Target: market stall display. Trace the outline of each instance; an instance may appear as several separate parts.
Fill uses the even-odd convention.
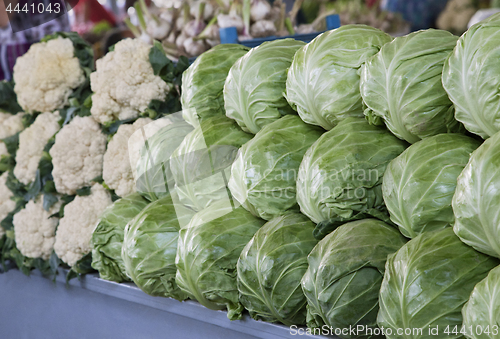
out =
[[[499,41],[500,13],[474,26],[460,38],[438,30],[425,30],[394,39],[382,31],[365,25],[348,25],[322,34],[308,44],[288,39],[270,42],[251,49],[237,45],[219,45],[207,51],[190,65],[184,57],[174,64],[161,43],[129,38],[120,42],[98,62],[93,74],[90,49],[74,34],[60,34],[32,46],[27,56],[50,57],[55,52],[46,46],[61,42],[62,54],[75,66],[74,73],[82,75],[78,86],[65,86],[62,97],[57,89],[57,105],[38,107],[26,105],[24,87],[4,82],[0,94],[15,92],[1,107],[16,108],[0,115],[3,151],[0,184],[0,259],[3,270],[16,266],[27,275],[35,269],[56,280],[65,271],[68,280],[91,272],[122,287],[134,284],[148,295],[181,300],[191,299],[212,310],[225,310],[230,320],[242,319],[247,311],[254,319],[285,324],[317,335],[324,324],[339,338],[431,338],[436,327],[440,336],[480,338],[479,334],[459,332],[463,323],[473,329],[500,321],[485,318],[486,311],[496,317],[493,304],[482,302],[485,296],[495,296],[495,280],[498,264],[498,154],[500,135],[496,130],[498,96],[493,86],[500,74],[493,62]],[[489,76],[487,81],[470,91],[468,80]],[[255,21],[264,2],[250,1]],[[208,7],[200,6],[194,16],[201,19]],[[355,335],[344,328],[359,328]]]

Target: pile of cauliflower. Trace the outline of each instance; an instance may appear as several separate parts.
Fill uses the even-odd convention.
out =
[[[125,39],[116,44],[114,49],[96,63],[96,70],[92,73],[85,71],[80,60],[75,55],[75,49],[71,39],[58,36],[47,41],[34,44],[25,55],[19,58],[14,68],[15,91],[20,105],[26,113],[10,114],[0,112],[0,156],[9,154],[3,140],[17,134],[19,142],[15,157],[15,165],[10,172],[0,173],[0,221],[12,217],[11,227],[14,232],[6,232],[9,237],[14,237],[17,249],[25,258],[48,260],[55,253],[63,262],[72,267],[91,252],[90,241],[93,230],[106,207],[119,197],[124,197],[136,192],[134,177],[130,159],[138,159],[139,150],[128,150],[129,138],[154,120],[140,117],[154,100],[163,101],[174,87],[154,73],[149,57],[152,46],[139,39]],[[90,84],[93,94],[90,115],[67,115],[72,93],[84,83]],[[112,132],[109,127],[116,122],[119,127]],[[6,234],[5,230],[0,226],[0,238]],[[29,196],[36,187],[40,193]],[[26,128],[23,121],[32,121]],[[12,192],[8,187],[15,187]]]

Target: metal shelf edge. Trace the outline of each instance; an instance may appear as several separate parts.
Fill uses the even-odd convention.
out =
[[[269,323],[252,319],[246,312],[241,320],[229,321],[226,311],[214,311],[206,308],[197,302],[190,300],[182,302],[169,298],[155,297],[148,295],[141,290],[133,283],[118,283],[101,279],[95,274],[89,274],[84,276],[80,279],[72,279],[67,287],[65,278],[67,273],[66,269],[59,269],[59,274],[55,277],[58,284],[65,288],[80,288],[149,307],[195,320],[224,328],[241,333],[254,336],[265,339],[284,338],[293,338],[299,336],[292,334],[290,328],[284,325],[280,324]],[[305,332],[300,338],[323,339],[339,339],[335,336],[309,335]],[[32,275],[44,277],[38,270],[32,272]]]

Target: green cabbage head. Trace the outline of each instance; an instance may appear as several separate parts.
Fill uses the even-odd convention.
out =
[[[297,50],[306,44],[293,39],[280,39],[264,43],[253,49],[237,61],[230,70],[224,86],[224,96],[226,115],[235,120],[244,131],[256,134],[264,126],[287,114],[296,114],[283,95],[285,89],[287,73]]]
[[[175,280],[176,271],[175,260],[179,231],[182,226],[187,224],[194,213],[175,202],[175,198],[169,194],[151,203],[126,226],[122,250],[122,258],[125,264],[127,274],[141,290],[152,296],[171,297],[182,301],[188,297],[177,287]]]
[[[442,78],[442,83],[449,97],[455,106],[455,117],[458,121],[462,122],[467,130],[480,136],[485,139],[500,131],[500,73],[498,63],[500,56],[500,12],[474,25],[460,37],[454,50],[445,63]]]
[[[300,212],[288,212],[285,214],[277,217],[266,223],[254,236],[243,250],[237,263],[238,285],[240,301],[254,319],[272,322],[280,322],[288,326],[305,324],[306,318],[306,299],[300,286],[301,279],[308,267],[307,260],[308,255],[318,241],[311,235],[316,225]]]
[[[223,88],[227,76],[230,69],[237,60],[248,52],[249,48],[238,44],[222,44],[216,46],[199,56],[196,60],[182,75],[181,101],[184,119],[193,126],[197,126],[200,120],[216,115],[225,115],[224,104]]]
[[[192,131],[193,127],[186,122],[180,116],[171,116],[165,118],[165,126],[157,131],[152,132],[152,136],[148,136],[145,145],[141,148],[140,158],[137,163],[137,172],[136,187],[137,191],[150,201],[154,201],[168,194],[169,190],[174,184],[170,170],[170,156],[181,143],[184,139],[186,135]],[[146,129],[151,123],[144,128]]]
[[[439,229],[453,225],[455,220],[451,204],[457,183],[457,179],[469,160],[471,154],[481,143],[462,134],[439,134],[413,144],[389,164],[383,178],[382,190],[385,203],[390,214],[391,221],[398,225],[402,234],[409,238],[413,238],[421,233]]]
[[[362,325],[372,329],[377,328],[378,299],[385,268],[387,256],[395,252],[405,244],[406,240],[396,229],[376,219],[364,219],[345,224],[341,226],[320,241],[308,256],[309,266],[302,279],[302,288],[307,298],[307,323],[310,328],[321,328],[324,324],[337,330]],[[376,336],[355,336],[347,334],[340,338],[372,338]]]
[[[297,115],[287,115],[276,121],[267,125],[250,141],[241,148],[241,152],[232,167],[231,176],[228,186],[234,198],[253,214],[267,220],[271,219],[289,209],[298,208],[296,198],[296,180],[299,167],[305,152],[321,135],[324,131],[318,127],[304,123]]]
[[[360,88],[363,101],[369,108],[364,111],[370,121],[377,124],[385,122],[390,131],[401,139],[414,143],[427,137],[442,133],[456,132],[462,127],[455,118],[453,105],[443,87],[441,79],[444,62],[455,46],[458,38],[447,31],[429,29],[415,32],[402,37],[398,37],[381,48],[380,52],[368,60],[362,67]]]
[[[468,163],[458,178],[457,187],[452,202],[452,206],[455,217],[454,231],[462,241],[479,251],[492,256],[500,257],[500,141],[500,131],[487,140],[473,152]]]
[[[239,301],[238,295],[236,266],[239,257],[244,247],[264,223],[264,221],[255,217],[240,206],[234,210],[228,201],[218,201],[208,208],[197,213],[186,227],[181,229],[178,244],[176,262],[177,268],[176,283],[191,299],[195,299],[207,308],[215,310],[227,309],[229,320],[241,319],[243,308]]]
[[[447,338],[463,338],[462,334],[452,334],[451,330],[456,326],[461,330],[462,322],[462,307],[467,301],[475,285],[487,276],[488,272],[499,264],[497,260],[476,251],[462,242],[453,232],[451,228],[424,233],[411,240],[396,253],[389,256],[386,264],[384,279],[381,286],[379,299],[380,305],[380,311],[378,315],[378,325],[392,331],[392,335],[387,335],[387,339],[424,339]],[[397,336],[397,329],[410,329],[407,333]],[[438,326],[438,331],[429,333],[429,327],[434,329]],[[450,330],[450,335],[443,333],[448,326]],[[416,332],[419,328],[423,332]]]
[[[366,60],[377,53],[383,45],[391,41],[391,37],[387,34],[378,29],[363,25],[346,25],[337,29],[325,32],[297,51],[288,72],[286,83],[286,97],[289,103],[306,123],[317,125],[329,130],[347,117],[363,117],[363,112],[362,100],[359,88],[360,81],[359,70]]]
[[[477,339],[500,339],[500,265],[489,272],[488,276],[476,285],[468,301],[462,309],[463,321],[463,325],[468,338]]]
[[[297,183],[297,200],[302,212],[309,217],[316,223],[332,219],[340,221],[345,221],[373,216],[383,220],[388,218],[382,195],[382,179],[389,162],[404,151],[407,144],[393,135],[387,130],[370,124],[363,118],[347,118],[341,122],[334,128],[320,137],[305,154],[299,169]],[[329,233],[326,229],[321,232],[323,236]]]
[[[128,222],[131,220],[145,208],[149,202],[142,197],[139,193],[134,193],[118,200],[111,205],[107,207],[101,216],[92,234],[91,240],[92,256],[92,262],[91,266],[98,271],[101,278],[107,280],[119,282],[131,280],[126,275],[125,267],[121,256],[121,252],[124,236],[124,230]]]
[[[222,199],[229,200],[227,185],[231,171],[231,166],[236,158],[240,147],[251,139],[253,135],[243,132],[233,120],[222,115],[205,119],[190,133],[186,137],[176,150],[172,153],[170,161],[172,176],[181,203],[197,211],[201,211],[214,202]]]

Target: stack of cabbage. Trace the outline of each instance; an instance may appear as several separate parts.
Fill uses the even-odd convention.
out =
[[[212,310],[227,309],[229,319],[240,319],[245,309],[255,319],[292,325],[306,325],[310,333],[321,333],[324,325],[341,338],[463,338],[498,338],[500,303],[497,299],[500,246],[500,131],[500,72],[496,71],[500,50],[500,14],[476,25],[459,38],[447,32],[429,29],[393,39],[378,29],[353,24],[323,33],[307,45],[289,38],[265,43],[251,50],[230,44],[207,51],[182,76],[182,113],[172,114],[129,132],[128,149],[137,191],[111,204],[101,215],[91,237],[92,265],[104,279],[119,281],[133,280],[147,294],[183,300],[193,298]],[[161,106],[122,100],[122,110],[112,104],[115,92],[104,89],[91,110],[107,128],[118,118],[136,118]],[[84,269],[83,250],[75,251],[56,239],[56,250],[65,253],[62,259]],[[77,222],[78,212],[68,203],[58,227]],[[107,197],[93,185],[90,197]],[[150,55],[153,70],[163,58]],[[119,54],[105,60],[109,68]],[[46,227],[47,215],[36,219]],[[66,189],[81,189],[67,184]]]

